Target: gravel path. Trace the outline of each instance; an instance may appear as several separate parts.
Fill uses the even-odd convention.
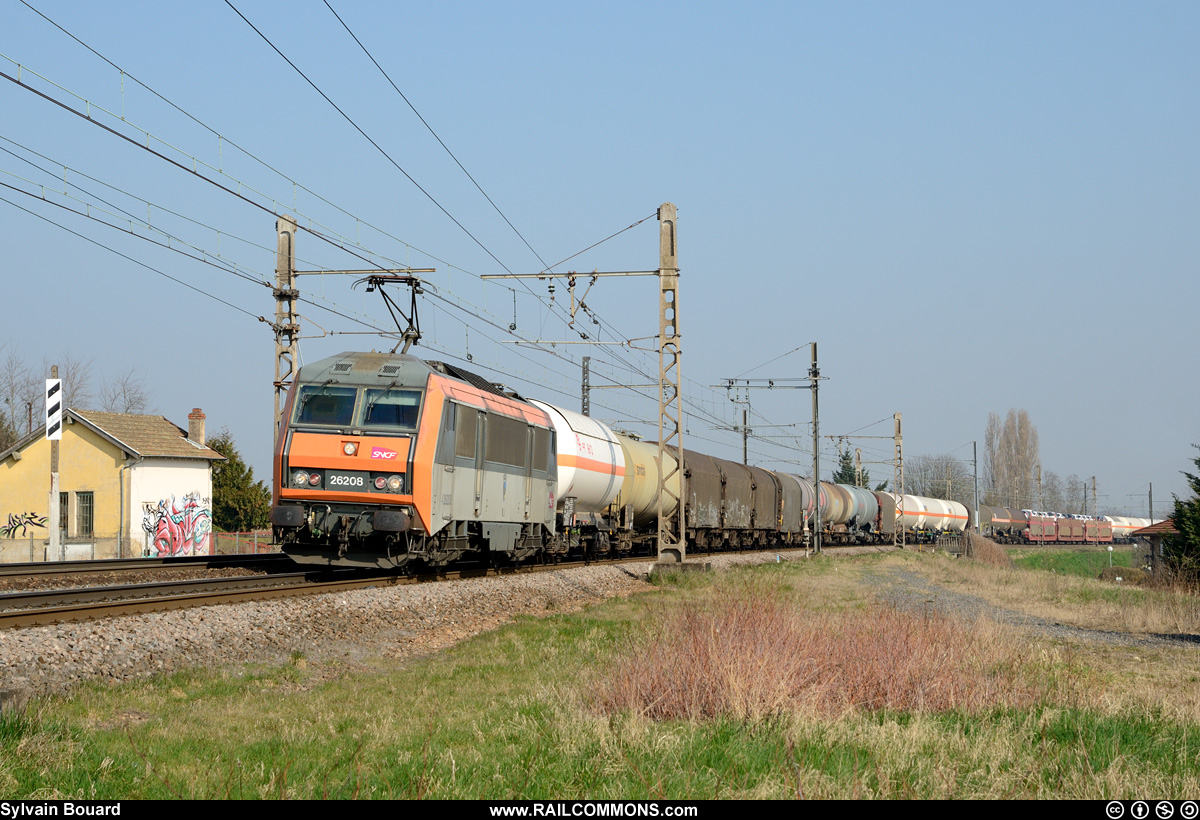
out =
[[[871,583],[877,585],[877,600],[909,612],[934,611],[961,621],[971,622],[983,615],[997,622],[1029,630],[1052,638],[1140,647],[1200,646],[1200,637],[1192,635],[1150,635],[1082,628],[1068,625],[996,606],[977,596],[947,589],[933,582],[916,572],[898,567],[892,567],[867,573],[864,577]]]

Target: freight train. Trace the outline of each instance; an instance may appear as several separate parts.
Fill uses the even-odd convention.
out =
[[[1057,513],[996,507],[980,506],[980,533],[1002,543],[1046,544],[1126,543],[1132,540],[1132,532],[1153,523],[1151,519],[1110,516],[1066,515]]]
[[[660,466],[657,446],[616,430],[590,417],[520,395],[452,365],[401,354],[348,352],[301,367],[287,395],[274,458],[273,531],[283,550],[299,563],[417,570],[476,560],[502,564],[652,552],[656,543]],[[966,530],[972,515],[961,503],[824,483],[685,450],[687,549],[696,550],[763,548],[807,544],[818,503],[825,543],[890,542],[898,526],[917,539]],[[680,495],[673,459],[666,471],[675,475],[672,499]]]

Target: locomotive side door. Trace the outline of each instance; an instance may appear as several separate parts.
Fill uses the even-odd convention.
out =
[[[482,415],[478,409],[455,402],[445,404],[434,479],[435,523],[440,527],[451,521],[465,521],[477,517],[482,495],[481,470],[483,425],[480,420]]]

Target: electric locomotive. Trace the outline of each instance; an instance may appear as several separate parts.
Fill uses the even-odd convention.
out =
[[[277,543],[298,563],[387,568],[441,567],[474,556],[495,563],[521,561],[541,552],[554,536],[557,471],[555,428],[547,411],[492,383],[450,365],[401,354],[348,352],[301,367],[288,393],[274,459],[274,491],[271,519]]]

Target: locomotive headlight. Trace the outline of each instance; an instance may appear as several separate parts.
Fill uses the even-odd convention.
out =
[[[293,478],[294,484],[297,486],[303,486],[307,484],[309,480],[309,473],[299,470],[294,473]]]
[[[319,473],[313,472],[309,477],[308,483],[312,486],[318,486],[321,482],[321,477]]]
[[[355,442],[346,442],[343,446],[343,452],[348,456],[352,456],[356,454],[359,445]]]
[[[392,475],[387,480],[387,486],[392,491],[399,491],[403,483],[401,477],[397,475]]]
[[[384,476],[379,476],[374,479],[374,484],[377,489],[382,490],[387,486],[387,480]]]

